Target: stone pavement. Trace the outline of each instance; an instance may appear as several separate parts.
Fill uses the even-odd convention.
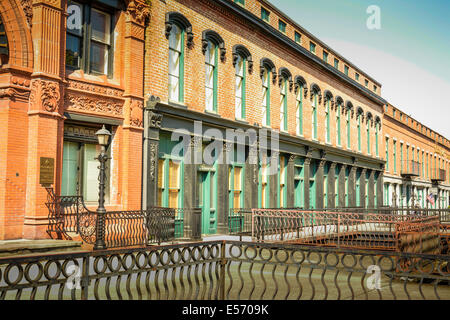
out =
[[[0,240],[0,257],[17,256],[30,255],[46,253],[74,252],[79,251],[85,250],[87,248],[82,248],[82,241],[64,240],[44,239],[46,240],[32,240],[19,239],[15,240]]]

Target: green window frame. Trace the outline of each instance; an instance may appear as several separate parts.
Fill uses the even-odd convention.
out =
[[[209,39],[205,56],[205,110],[212,112],[217,112],[218,96],[217,98],[218,86],[218,46]]]
[[[325,51],[323,51],[323,59],[327,64],[328,62],[328,53]]]
[[[334,67],[337,69],[339,69],[339,60],[335,58],[334,61]]]
[[[357,169],[356,174],[355,187],[356,201],[356,205],[357,207],[361,205],[361,188],[360,190],[361,184],[361,170],[359,169]]]
[[[379,142],[378,144],[379,136],[379,128],[380,124],[378,123],[376,123],[375,128],[375,143],[376,155],[378,158],[379,154]]]
[[[246,73],[247,59],[240,55],[238,55],[238,59],[236,63],[235,72],[235,79],[236,77],[235,86],[235,117],[238,119],[245,119],[246,115],[246,85],[247,79]]]
[[[328,178],[329,173],[330,165],[329,163],[325,163],[324,167],[323,184],[323,190],[324,194],[323,199],[323,208],[327,208],[328,206],[328,198],[329,194],[328,181],[329,176]]]
[[[358,81],[359,81],[359,74],[357,73],[355,73],[355,80]]]
[[[334,185],[335,205],[335,207],[339,207],[339,179],[340,169],[339,165],[337,165],[335,166]]]
[[[281,20],[279,20],[279,31],[284,32],[282,33],[286,33],[286,28],[287,26],[285,22]]]
[[[301,44],[302,41],[301,34],[297,32],[295,32],[294,37],[295,42],[299,44]]]
[[[245,6],[245,0],[234,0],[234,2],[239,4]]]
[[[310,52],[313,52],[311,53],[316,54],[316,45],[312,42],[310,42]]]
[[[288,81],[285,76],[284,78],[283,76],[280,91],[281,98],[280,113],[280,126],[281,130],[286,131],[288,130],[288,101],[287,97],[288,91]]]
[[[264,70],[262,80],[263,97],[262,108],[262,122],[264,126],[270,126],[270,104],[271,96],[270,98],[271,86],[271,72],[269,68],[265,67]]]
[[[269,168],[267,168],[268,164],[264,164],[264,160],[260,158],[259,168],[258,191],[258,207],[261,208],[270,208],[270,177],[271,177],[268,173]]]
[[[294,198],[294,206],[298,208],[304,208],[304,194],[305,190],[304,171],[304,158],[297,157],[295,160],[294,165],[294,193],[295,191]]]
[[[365,79],[365,86],[368,87],[369,82],[367,81],[369,80]]]
[[[67,8],[66,55],[66,68],[70,70],[83,70],[85,73],[97,75],[105,75],[110,79],[113,74],[114,40],[114,10],[104,6],[96,2],[95,7],[90,4],[83,1],[69,1]],[[100,30],[103,26],[104,30]]]
[[[231,209],[244,208],[244,202],[245,196],[244,194],[245,190],[244,185],[245,187],[245,166],[246,165],[232,162],[229,166],[229,208]],[[235,179],[237,170],[239,170],[239,178],[240,180],[238,184],[239,188],[236,188],[237,184]],[[236,199],[238,199],[239,207],[236,207]]]
[[[344,72],[347,77],[349,74],[349,68],[346,64],[344,67]]]
[[[345,190],[345,206],[348,207],[349,205],[349,178],[350,170],[347,166],[345,170],[345,184],[344,182]]]
[[[278,186],[279,186],[277,194],[277,202],[278,208],[286,208],[287,206],[287,168],[288,164],[287,157],[283,156],[279,156],[278,172],[278,176],[277,174],[278,182]]]
[[[389,172],[389,138],[386,138],[385,149],[386,147],[386,171]]]
[[[397,149],[396,145],[397,143],[394,139],[393,141],[393,169],[394,173],[397,173],[397,160],[396,162],[397,153],[396,149]]]
[[[326,103],[325,114],[325,134],[326,142],[329,143],[331,142],[330,129],[330,100],[328,99]]]
[[[367,122],[366,134],[367,136],[367,152],[370,156],[371,153],[371,149],[370,136],[370,128],[372,120],[370,120],[368,121]]]
[[[172,28],[169,37],[169,67],[168,71],[169,85],[169,100],[171,101],[183,103],[184,101],[184,56],[185,30],[180,26],[176,23],[172,23]],[[176,38],[179,34],[179,39]]]
[[[347,111],[346,125],[347,131],[347,148],[350,149],[351,147],[351,127],[350,116],[350,112],[348,109]]]
[[[358,151],[361,152],[361,114],[358,114],[357,117],[357,135]]]
[[[270,12],[266,9],[263,7],[261,7],[261,19],[267,22],[270,22]]]
[[[296,116],[297,131],[297,135],[303,135],[303,89],[304,91],[303,85],[300,85],[298,89],[297,95],[296,98],[297,103]]]
[[[336,131],[337,145],[340,146],[341,146],[341,108],[342,108],[340,104],[339,103],[336,109],[336,119],[337,133]]]
[[[313,97],[312,112],[312,127],[313,139],[317,140],[318,139],[317,120],[317,107],[318,109],[317,102],[317,93],[314,93]]]
[[[400,169],[402,173],[404,170],[403,152],[403,143],[400,143]]]

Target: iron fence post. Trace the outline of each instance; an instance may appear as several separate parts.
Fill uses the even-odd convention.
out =
[[[223,241],[220,247],[221,248],[221,252],[220,256],[221,256],[220,262],[220,266],[219,285],[219,300],[225,300],[225,267],[226,263],[225,254],[226,246],[225,241]]]
[[[96,212],[97,213],[96,236],[96,241],[94,246],[94,250],[102,250],[106,249],[105,236],[105,218],[106,210],[104,207],[105,185],[106,175],[105,171],[106,167],[106,162],[109,158],[105,152],[105,148],[106,147],[102,146],[101,152],[97,159],[98,159],[100,163],[99,182],[99,205]]]
[[[82,276],[81,287],[82,285],[81,294],[81,298],[82,300],[86,300],[88,299],[89,289],[90,280],[89,275],[89,263],[90,257],[91,256],[87,255],[83,257],[82,273],[81,278]]]

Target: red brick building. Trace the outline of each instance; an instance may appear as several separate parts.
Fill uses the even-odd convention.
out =
[[[398,171],[392,171],[392,139],[401,140],[428,154],[439,154],[440,164],[431,168],[446,169],[446,181],[433,180],[448,197],[448,173],[449,141],[438,135],[431,136],[398,121],[390,112],[392,108],[381,96],[381,84],[335,51],[265,0],[95,0],[2,0],[0,4],[0,120],[4,127],[0,134],[0,239],[45,238],[48,221],[47,194],[40,180],[42,176],[41,163],[51,163],[52,185],[57,195],[82,195],[87,205],[95,208],[98,195],[97,145],[95,132],[104,125],[113,135],[107,150],[111,158],[108,164],[106,202],[106,210],[128,210],[157,205],[179,208],[202,207],[202,234],[227,232],[227,216],[233,209],[257,207],[293,207],[314,208],[354,206],[375,207],[387,202],[392,193],[386,183],[399,185],[403,178]],[[266,128],[271,136],[278,134],[280,143],[266,155],[278,159],[276,174],[269,174],[261,154],[255,153],[249,140],[244,142],[242,149],[225,135],[228,129],[259,132]],[[222,136],[217,140],[225,149],[210,164],[190,162],[193,151],[206,149],[209,142],[205,132],[208,128]],[[183,154],[173,154],[173,133],[181,129],[190,142]],[[242,155],[225,164],[221,160],[232,151]],[[201,121],[203,132],[195,133],[197,121]],[[424,179],[432,189],[433,183],[428,176]]]
[[[108,1],[22,0],[2,0],[0,4],[1,36],[4,40],[1,53],[0,80],[0,122],[4,125],[0,137],[0,239],[46,238],[48,210],[46,206],[47,192],[40,183],[40,158],[51,158],[54,163],[54,180],[52,184],[57,194],[69,194],[77,192],[85,197],[88,205],[95,205],[98,193],[97,170],[95,159],[97,146],[95,132],[104,124],[113,134],[108,151],[112,158],[109,164],[107,196],[107,208],[112,209],[133,209],[141,207],[142,119],[143,102],[144,27],[149,11],[147,4],[138,0],[123,1],[115,0]]]

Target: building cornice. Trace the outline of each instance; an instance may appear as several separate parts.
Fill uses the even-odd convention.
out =
[[[273,37],[278,41],[284,44],[309,60],[313,61],[316,65],[329,72],[354,88],[358,89],[361,94],[367,98],[380,105],[384,105],[388,102],[378,95],[369,90],[354,80],[350,78],[321,59],[307,50],[299,44],[285,35],[278,32],[275,28],[261,20],[252,13],[233,2],[228,0],[217,0],[214,2],[221,5],[250,22],[255,26],[263,30],[265,34]]]

